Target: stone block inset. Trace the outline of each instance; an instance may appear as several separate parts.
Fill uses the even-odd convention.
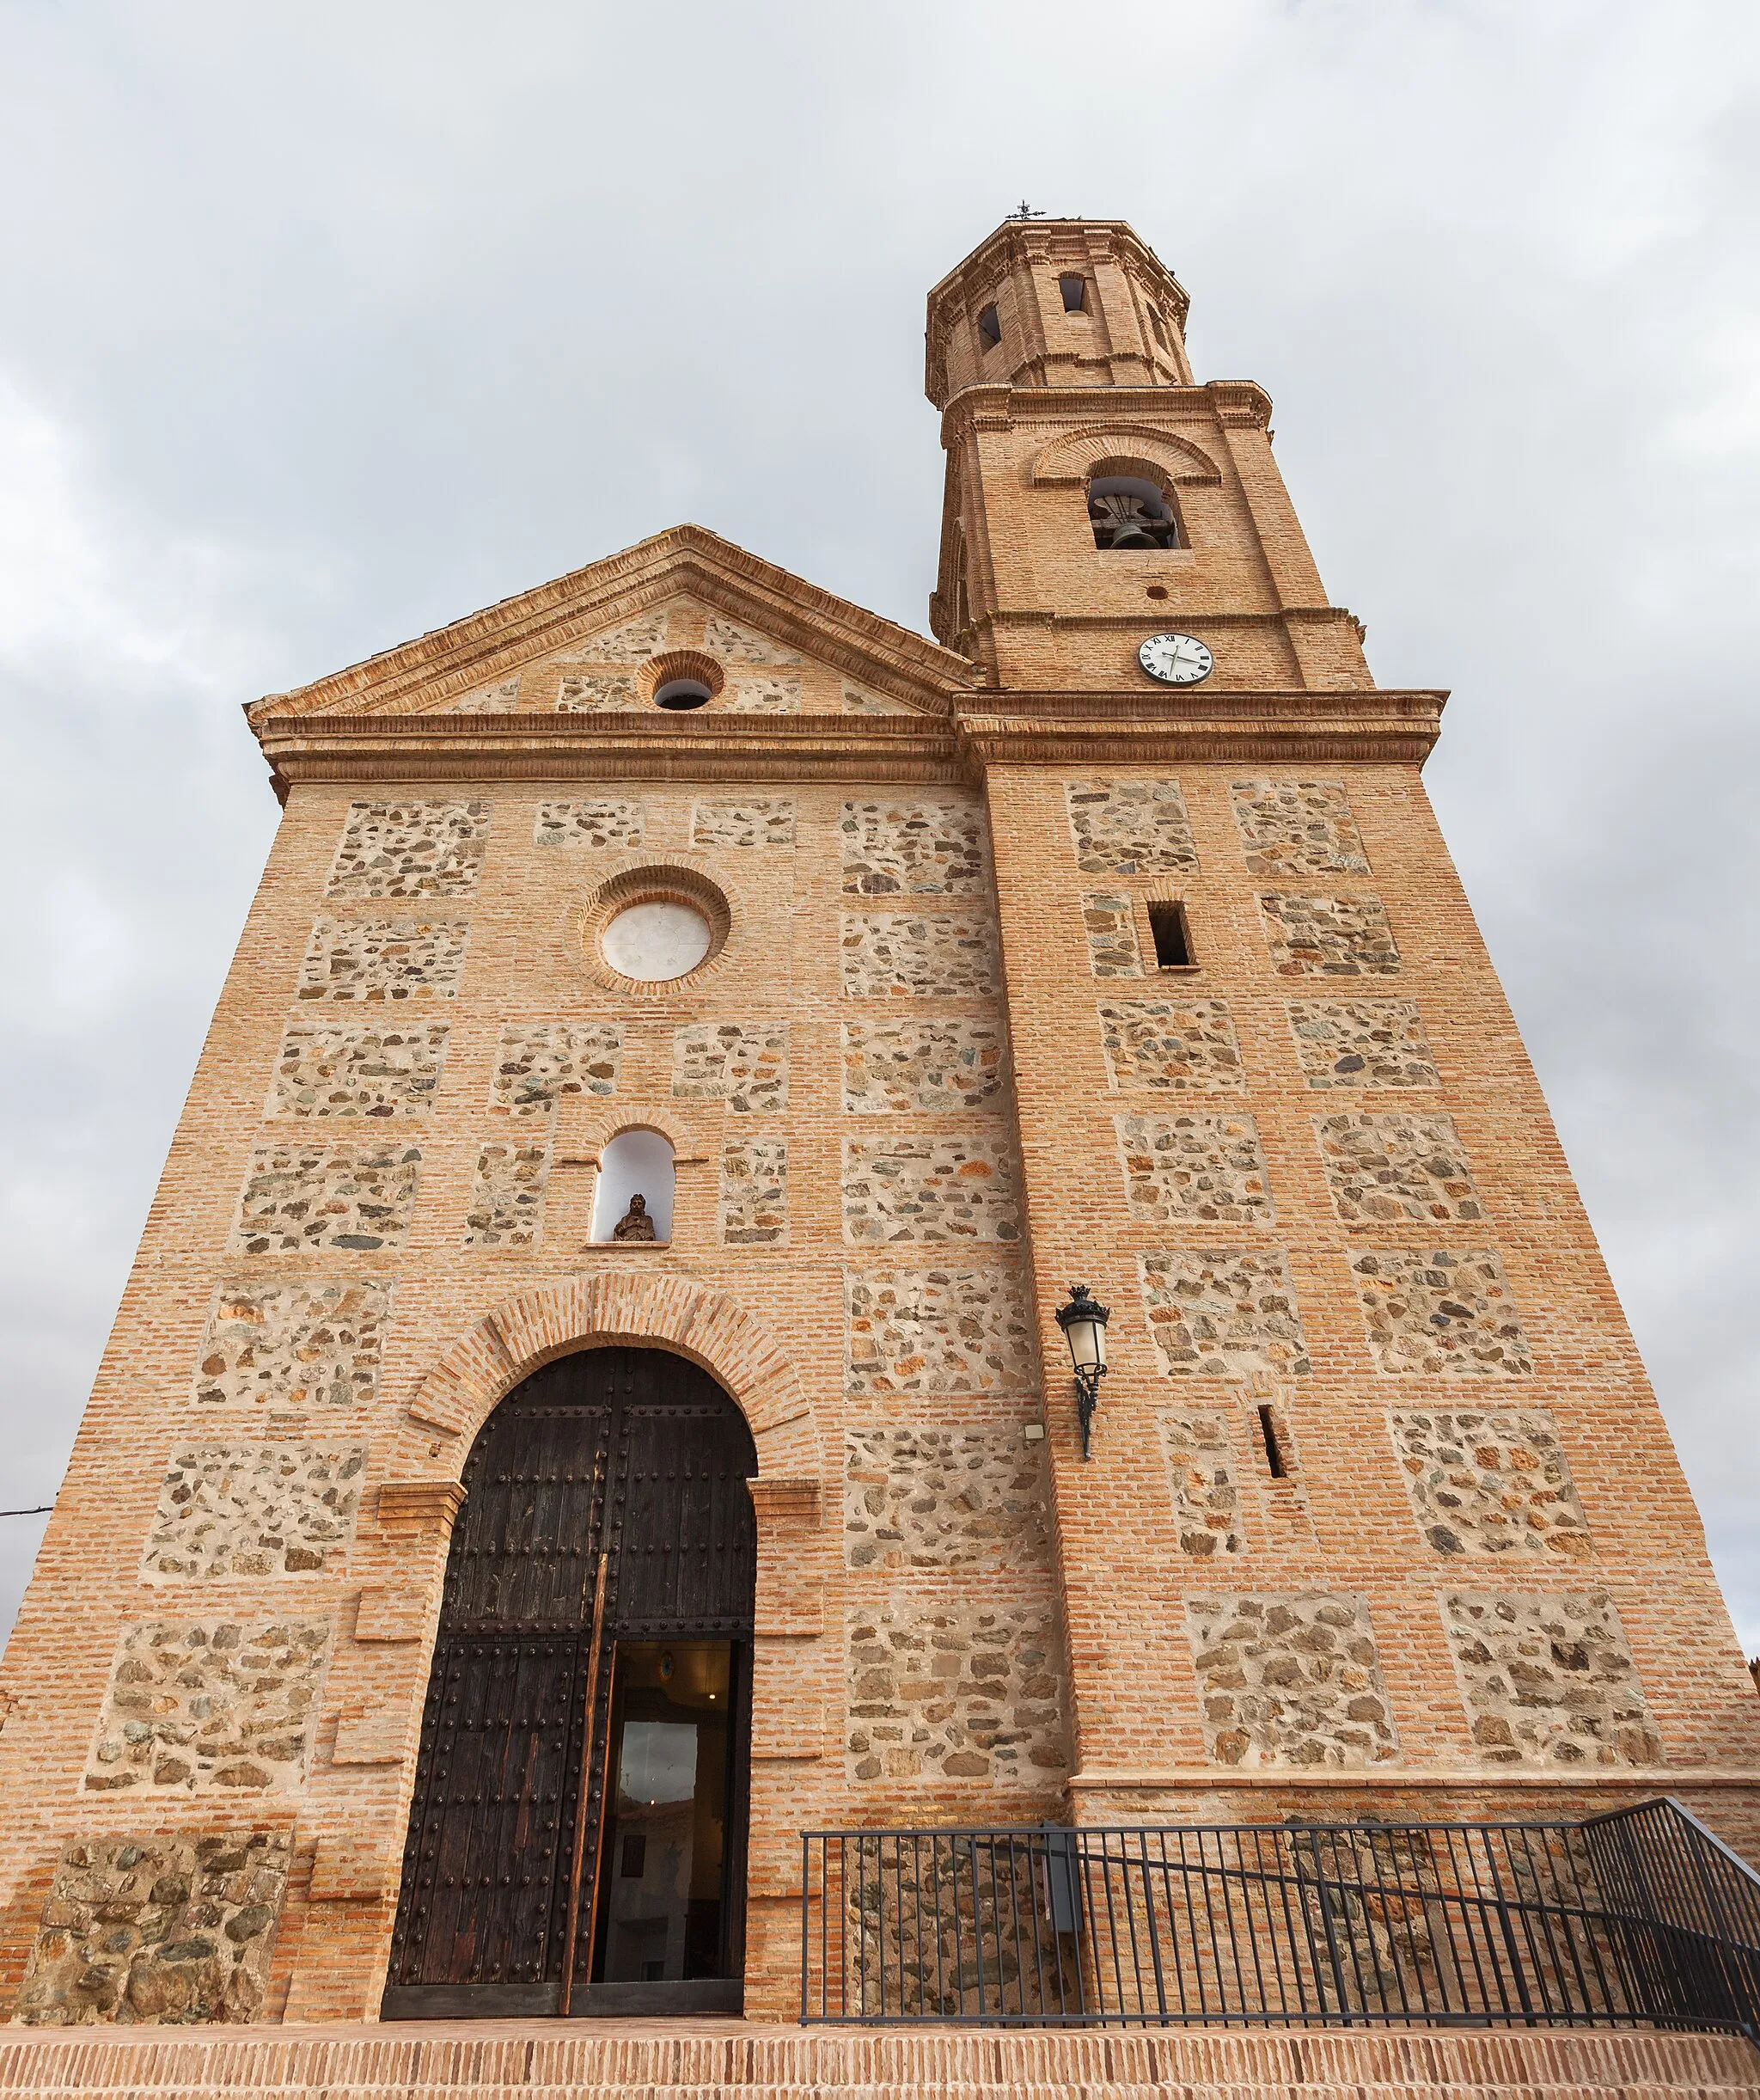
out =
[[[1018,1193],[1010,1140],[981,1136],[961,1139],[903,1136],[844,1140],[841,1189],[845,1240],[852,1244],[967,1240],[1013,1243],[1020,1238]]]
[[[797,805],[793,798],[702,798],[694,806],[692,842],[699,846],[792,848],[796,842]]]
[[[1279,975],[1353,977],[1397,974],[1402,964],[1381,900],[1373,896],[1300,895],[1262,892],[1259,900],[1265,922],[1268,946]]]
[[[470,896],[476,891],[489,829],[490,806],[486,801],[443,802],[362,802],[351,805],[326,890],[328,897],[372,898]]]
[[[1310,1088],[1429,1088],[1440,1083],[1415,1003],[1406,1001],[1366,1000],[1291,1001],[1288,1011],[1306,1083]]]
[[[703,646],[707,652],[728,663],[793,665],[802,664],[801,653],[749,628],[721,615],[712,615],[706,620]]]
[[[593,712],[629,710],[638,706],[633,677],[630,673],[608,670],[593,670],[565,674],[560,680],[556,704],[559,712]]]
[[[1279,1375],[1307,1374],[1311,1364],[1285,1252],[1277,1247],[1244,1249],[1237,1247],[1140,1254],[1140,1286],[1150,1330],[1164,1372],[1238,1380],[1258,1371]]]
[[[1234,1092],[1245,1085],[1242,1057],[1230,1010],[1222,999],[1182,1001],[1103,1001],[1099,1007],[1103,1047],[1113,1085],[1123,1088],[1142,1087],[1202,1093]]]
[[[1587,1559],[1592,1549],[1587,1526],[1552,1418],[1544,1411],[1396,1411],[1390,1417],[1396,1453],[1420,1529],[1436,1551],[1451,1556],[1490,1558],[1550,1554],[1575,1560]]]
[[[1341,784],[1327,781],[1249,780],[1232,782],[1233,807],[1250,872],[1282,880],[1338,872],[1367,874],[1370,870],[1347,793]]]
[[[263,1146],[254,1148],[232,1238],[233,1249],[249,1256],[330,1249],[364,1252],[402,1246],[413,1214],[421,1161],[420,1149],[400,1142],[357,1144]]]
[[[331,1643],[328,1620],[285,1617],[260,1623],[223,1619],[138,1623],[123,1630],[83,1785],[88,1791],[183,1793],[215,1789],[276,1793],[299,1785],[305,1775],[310,1730]]]
[[[516,676],[479,688],[450,704],[448,711],[464,713],[513,712],[516,710],[521,679]]]
[[[720,1161],[718,1218],[721,1241],[729,1246],[784,1245],[788,1240],[788,1185],[786,1143],[782,1138],[745,1137],[728,1142],[723,1148]]]
[[[645,808],[640,802],[621,799],[594,799],[586,800],[551,800],[540,803],[534,823],[534,844],[542,847],[593,849],[640,845],[645,830]]]
[[[994,997],[999,987],[998,965],[993,930],[987,916],[950,914],[876,913],[843,915],[841,925],[842,973],[845,996],[856,999],[930,996],[973,999]]]
[[[1175,781],[1139,779],[1109,781],[1070,781],[1066,784],[1066,805],[1078,866],[1085,872],[1135,874],[1162,872],[1196,873],[1199,861],[1182,790]]]
[[[1662,1742],[1648,1709],[1618,1616],[1609,1592],[1599,1589],[1577,1594],[1496,1595],[1469,1590],[1445,1595],[1441,1607],[1478,1754],[1488,1763],[1591,1768],[1653,1766],[1665,1762]]]
[[[663,609],[643,614],[637,618],[584,639],[562,661],[639,664],[663,648],[669,632],[669,612]]]
[[[1173,1507],[1175,1528],[1182,1553],[1196,1559],[1231,1557],[1244,1551],[1247,1542],[1241,1523],[1237,1465],[1225,1417],[1218,1412],[1164,1413],[1158,1417]]]
[[[1098,978],[1140,977],[1144,974],[1131,897],[1120,893],[1096,893],[1083,897],[1083,917],[1092,974]]]
[[[1311,1592],[1187,1597],[1187,1619],[1209,1754],[1215,1763],[1241,1769],[1357,1768],[1396,1761],[1399,1748],[1366,1605],[1360,1598]]]
[[[289,1026],[284,1033],[269,1109],[277,1117],[394,1118],[424,1113],[432,1106],[449,1031],[445,1022],[414,1022],[400,1026],[364,1021],[352,1024]]]
[[[297,996],[300,1001],[395,1002],[454,997],[464,958],[468,921],[425,921],[399,918],[345,921],[321,917],[315,925],[302,969]]]
[[[479,1149],[461,1245],[468,1248],[530,1247],[541,1243],[551,1152],[547,1145],[489,1142]]]
[[[1255,1119],[1247,1113],[1189,1113],[1169,1115],[1120,1115],[1114,1117],[1128,1209],[1134,1220],[1150,1222],[1201,1221],[1271,1224],[1275,1217]]]
[[[843,1107],[855,1113],[939,1112],[998,1108],[1007,1071],[1005,1044],[999,1023],[955,1018],[944,1020],[852,1021],[843,1024]]]
[[[22,2025],[250,2023],[262,2018],[274,1941],[290,1873],[291,1839],[288,1830],[247,1830],[213,1834],[150,1833],[77,1838],[64,1847],[18,1996],[15,2017]]]
[[[731,679],[728,686],[728,706],[732,712],[773,714],[794,713],[800,711],[803,695],[803,682],[798,677],[768,676]]]
[[[679,1099],[721,1100],[732,1113],[776,1113],[786,1109],[788,1082],[788,1029],[786,1022],[747,1026],[729,1023],[699,1024],[676,1030],[674,1039],[672,1093]]]
[[[1032,1331],[1018,1279],[1010,1270],[1000,1267],[883,1271],[845,1270],[847,1393],[852,1396],[911,1393],[1032,1393],[1037,1387]]]
[[[969,1599],[942,1605],[889,1601],[846,1614],[848,1682],[847,1774],[855,1782],[965,1780],[990,1785],[1054,1785],[1066,1772],[1064,1694],[1055,1621],[1048,1605],[989,1604]]]
[[[621,1029],[616,1023],[571,1023],[553,1021],[509,1023],[501,1030],[490,1095],[492,1107],[519,1117],[548,1115],[563,1097],[571,1095],[610,1095],[616,1092],[622,1048]]]
[[[1372,1353],[1381,1371],[1389,1374],[1527,1375],[1534,1368],[1499,1255],[1488,1248],[1463,1252],[1404,1248],[1367,1250],[1352,1256],[1352,1263]]]
[[[852,1570],[1029,1570],[1048,1576],[1052,1570],[1048,1488],[1042,1445],[1025,1444],[1018,1423],[992,1427],[921,1428],[886,1424],[852,1428],[846,1435],[845,1559]]]
[[[896,895],[971,895],[982,893],[987,877],[983,816],[975,800],[896,799],[844,802],[840,823],[842,842],[842,889],[846,895],[877,897]]]
[[[1317,1119],[1315,1129],[1330,1192],[1339,1217],[1348,1222],[1387,1222],[1411,1219],[1423,1223],[1482,1221],[1485,1214],[1451,1118],[1445,1113],[1347,1111]]]
[[[366,1455],[363,1446],[331,1446],[291,1442],[180,1447],[173,1454],[161,1488],[157,1513],[144,1552],[141,1580],[147,1582],[292,1575],[332,1569],[345,1552],[354,1528]]]
[[[346,1407],[370,1405],[376,1397],[382,1348],[390,1314],[390,1286],[383,1282],[242,1281],[223,1283],[217,1292],[199,1351],[192,1396],[199,1404],[223,1405],[250,1403],[295,1412],[313,1405]]]

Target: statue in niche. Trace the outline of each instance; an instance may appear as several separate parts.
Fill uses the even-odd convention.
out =
[[[648,1215],[645,1196],[638,1191],[631,1196],[628,1210],[613,1228],[613,1239],[617,1241],[656,1241],[657,1235],[653,1221]]]

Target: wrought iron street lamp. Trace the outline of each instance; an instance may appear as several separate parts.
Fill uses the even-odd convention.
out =
[[[1097,1403],[1099,1380],[1105,1374],[1105,1330],[1109,1319],[1109,1308],[1091,1297],[1085,1283],[1072,1283],[1069,1301],[1057,1310],[1056,1317],[1070,1350],[1077,1387],[1079,1418],[1084,1460],[1089,1459],[1091,1426]]]

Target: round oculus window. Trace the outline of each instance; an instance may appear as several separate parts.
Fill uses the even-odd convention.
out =
[[[611,919],[600,935],[600,946],[606,963],[623,976],[637,981],[656,983],[675,980],[694,970],[708,955],[714,935],[708,918],[692,903],[669,899],[650,899],[631,904]]]

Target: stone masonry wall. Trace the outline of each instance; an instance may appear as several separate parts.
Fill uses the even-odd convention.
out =
[[[284,1791],[304,1780],[312,1722],[330,1646],[330,1624],[319,1619],[284,1618],[259,1623],[219,1619],[135,1624],[122,1633],[83,1785],[89,1791],[180,1794],[200,1791]]]
[[[540,803],[534,825],[534,843],[546,847],[598,848],[640,845],[645,830],[645,811],[641,802],[619,798],[572,801],[547,801]]]
[[[885,1271],[846,1270],[846,1389],[851,1396],[926,1392],[1020,1393],[1036,1390],[1032,1332],[1018,1280],[1006,1270],[926,1269]]]
[[[1354,977],[1395,974],[1400,970],[1400,960],[1380,898],[1371,896],[1303,895],[1268,892],[1259,897],[1268,945],[1275,969],[1283,976]]]
[[[1083,897],[1083,918],[1089,951],[1091,969],[1095,977],[1138,977],[1143,974],[1140,950],[1130,897],[1121,893],[1092,893]]]
[[[678,1099],[722,1102],[732,1114],[776,1113],[786,1109],[788,1091],[788,1031],[786,1026],[752,1027],[725,1022],[688,1026],[675,1032],[673,1050],[672,1093]]]
[[[1366,1606],[1360,1597],[1309,1593],[1187,1597],[1188,1626],[1210,1756],[1219,1764],[1244,1769],[1364,1767],[1395,1760],[1400,1754]]]
[[[556,704],[559,711],[581,713],[631,709],[638,705],[633,678],[630,673],[608,670],[594,670],[565,675],[560,680]]]
[[[1592,1550],[1586,1523],[1551,1416],[1543,1411],[1424,1410],[1396,1411],[1390,1417],[1396,1455],[1420,1529],[1437,1552],[1473,1558],[1543,1554],[1582,1560]]]
[[[1138,1256],[1142,1295],[1150,1330],[1164,1371],[1238,1379],[1258,1371],[1277,1375],[1305,1374],[1311,1368],[1286,1257],[1280,1248],[1188,1250]]]
[[[262,2016],[276,1932],[288,1882],[292,1840],[285,1830],[76,1838],[64,1846],[29,1958],[15,2016],[26,2027],[58,2027],[104,2023],[153,2024],[252,2022]]]
[[[736,678],[729,683],[727,704],[732,712],[779,714],[798,713],[802,704],[803,685],[801,679],[772,676],[759,677]]]
[[[1152,1223],[1182,1221],[1272,1223],[1275,1215],[1268,1185],[1266,1165],[1254,1119],[1245,1113],[1201,1114],[1195,1111],[1170,1116],[1122,1115],[1113,1117],[1124,1175],[1127,1203],[1133,1218]]]
[[[901,1136],[844,1140],[842,1180],[844,1236],[851,1244],[966,1240],[1013,1243],[1020,1237],[1019,1200],[1010,1140],[981,1136],[961,1139]]]
[[[449,1032],[446,1023],[432,1022],[400,1026],[364,1022],[324,1026],[296,1025],[285,1030],[270,1110],[277,1116],[388,1118],[421,1113],[432,1105]]]
[[[325,894],[332,897],[471,897],[476,891],[489,828],[489,805],[484,801],[391,803],[358,801],[351,805]]]
[[[742,1137],[725,1143],[721,1152],[718,1216],[721,1243],[727,1246],[774,1246],[786,1244],[789,1236],[787,1147],[782,1138]]]
[[[844,803],[842,809],[843,890],[846,895],[877,897],[900,894],[966,895],[981,894],[987,879],[983,819],[977,803],[916,800]]]
[[[481,1146],[477,1155],[462,1244],[470,1248],[535,1246],[541,1242],[550,1160],[547,1145],[492,1142]]]
[[[1440,1082],[1415,1002],[1406,1001],[1366,999],[1292,1001],[1288,1012],[1307,1086],[1312,1089],[1347,1087],[1371,1089],[1434,1087]]]
[[[1616,1612],[1605,1589],[1574,1595],[1452,1593],[1443,1599],[1444,1619],[1472,1725],[1476,1751],[1489,1763],[1592,1767],[1653,1766],[1665,1760]]]
[[[430,921],[403,918],[345,921],[325,917],[316,921],[302,967],[296,996],[302,1001],[383,1002],[445,998],[455,995],[463,961],[468,928],[465,921]]]
[[[987,916],[975,915],[877,913],[844,915],[842,921],[842,965],[845,995],[852,998],[883,998],[903,995],[976,998],[993,998],[998,990],[998,969],[993,928]]]
[[[610,1095],[616,1091],[622,1048],[622,1031],[617,1023],[569,1023],[553,1021],[510,1024],[501,1030],[491,1087],[491,1106],[516,1116],[547,1115],[565,1096]]]
[[[1025,1570],[1048,1579],[1052,1573],[1049,1491],[1042,1444],[1025,1443],[1018,1423],[994,1426],[936,1427],[882,1424],[852,1427],[846,1435],[845,1558],[852,1570]]]
[[[933,1021],[886,1020],[843,1023],[843,1107],[855,1113],[944,1112],[1000,1107],[1007,1074],[1005,1038],[997,1021],[953,1018]]]
[[[233,1236],[234,1248],[248,1256],[326,1249],[369,1251],[401,1246],[413,1215],[421,1160],[420,1150],[402,1142],[260,1146],[254,1149]]]
[[[1073,781],[1066,784],[1066,796],[1077,865],[1084,872],[1141,874],[1163,872],[1195,873],[1198,863],[1189,818],[1179,783],[1168,780],[1129,780],[1107,782]]]
[[[1451,1118],[1445,1114],[1351,1111],[1318,1118],[1315,1126],[1329,1189],[1338,1215],[1347,1222],[1386,1222],[1411,1219],[1421,1222],[1479,1221],[1485,1214]]]
[[[1048,1607],[1018,1603],[975,1607],[889,1600],[851,1610],[845,1623],[849,1674],[847,1772],[853,1781],[937,1778],[1001,1785],[1048,1782],[1066,1770],[1054,1619]]]
[[[1229,1007],[1221,999],[1137,1001],[1117,999],[1099,1003],[1103,1048],[1110,1077],[1115,1086],[1205,1093],[1237,1092],[1245,1084],[1241,1054]]]
[[[1241,1522],[1237,1466],[1225,1417],[1213,1412],[1164,1413],[1158,1417],[1180,1551],[1194,1559],[1225,1558],[1243,1552],[1247,1543]]]
[[[1332,781],[1235,781],[1231,796],[1249,871],[1255,875],[1286,879],[1338,872],[1368,874],[1370,870],[1346,791]]]
[[[183,1446],[174,1453],[162,1485],[156,1516],[144,1553],[141,1579],[149,1582],[316,1573],[340,1560],[352,1536],[366,1456],[365,1447],[289,1442]]]
[[[217,1293],[199,1350],[192,1396],[199,1405],[224,1405],[250,1403],[296,1411],[313,1405],[347,1407],[370,1405],[376,1396],[381,1352],[390,1313],[390,1288],[382,1282],[281,1281],[223,1283]]]
[[[796,842],[796,803],[792,798],[711,798],[697,801],[693,813],[692,842],[696,846],[792,848]]]
[[[1460,1252],[1409,1249],[1361,1252],[1351,1259],[1371,1345],[1380,1371],[1394,1374],[1526,1375],[1534,1368],[1498,1254],[1490,1249]]]

